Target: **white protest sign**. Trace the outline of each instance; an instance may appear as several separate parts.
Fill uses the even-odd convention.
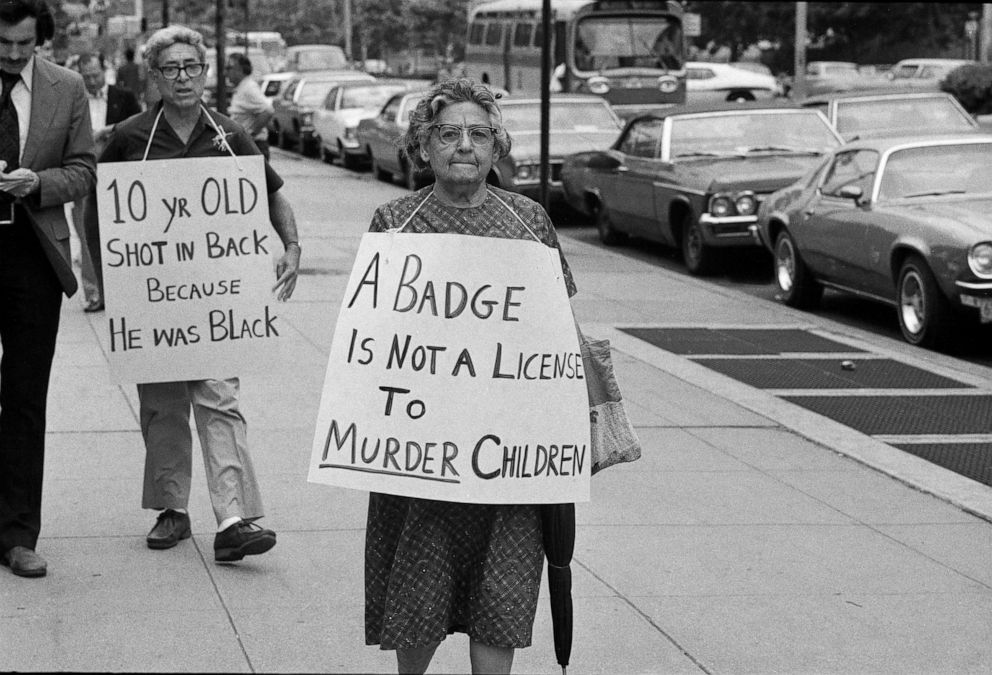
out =
[[[588,501],[591,464],[589,406],[578,341],[557,251],[534,241],[442,234],[368,233],[363,237],[334,332],[313,444],[309,481],[398,495],[471,503],[550,503]]]
[[[246,363],[272,361],[282,329],[271,290],[275,280],[272,258],[283,246],[270,225],[263,159],[259,156],[241,156],[98,164],[97,195],[111,369],[117,382],[154,382],[233,377],[241,373]]]

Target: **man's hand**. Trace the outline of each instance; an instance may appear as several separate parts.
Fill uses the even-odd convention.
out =
[[[40,180],[36,173],[29,169],[23,168],[16,169],[7,174],[2,172],[6,167],[5,163],[0,162],[3,166],[0,170],[0,190],[14,197],[21,198],[35,192],[40,185]]]
[[[280,301],[287,301],[292,295],[294,291],[298,275],[301,252],[299,245],[290,245],[286,249],[283,255],[278,262],[276,268],[277,280],[272,292],[279,291],[277,296]]]

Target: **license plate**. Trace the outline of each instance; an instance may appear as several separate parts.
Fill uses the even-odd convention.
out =
[[[992,323],[992,298],[986,297],[962,296],[961,300],[964,305],[978,308],[980,316],[981,323]]]

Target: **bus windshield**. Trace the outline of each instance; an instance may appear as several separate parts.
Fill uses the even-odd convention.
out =
[[[591,16],[581,20],[576,26],[573,49],[575,70],[588,72],[627,68],[648,68],[665,70],[678,70],[682,68],[683,37],[680,25],[676,22],[661,16],[630,17],[624,16]]]

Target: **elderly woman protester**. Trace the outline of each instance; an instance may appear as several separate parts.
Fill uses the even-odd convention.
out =
[[[424,673],[444,636],[457,631],[469,635],[471,668],[474,673],[510,673],[515,649],[530,646],[544,556],[538,505],[498,505],[454,503],[371,493],[366,538],[366,643],[396,650],[399,673]],[[486,179],[494,163],[509,153],[511,140],[502,125],[500,110],[490,89],[465,78],[436,83],[414,110],[403,142],[406,155],[419,169],[432,168],[436,183],[377,208],[370,231],[401,230],[416,233],[453,233],[483,237],[532,239],[528,227],[548,246],[560,250],[554,226],[540,205],[525,197],[487,185]],[[567,263],[561,259],[568,296],[576,291]]]
[[[189,421],[192,406],[203,455],[209,492],[218,526],[213,545],[216,562],[231,562],[270,550],[276,543],[276,533],[254,524],[263,514],[260,492],[248,452],[246,423],[239,406],[240,379],[232,379],[145,383],[138,385],[141,426],[146,452],[142,507],[159,511],[156,523],[145,540],[150,549],[168,549],[192,535],[187,510],[190,489],[192,442]],[[261,154],[241,125],[214,111],[207,111],[201,103],[207,69],[203,39],[198,32],[177,24],[155,32],[144,45],[150,73],[161,97],[161,102],[117,125],[98,162],[157,160]],[[284,181],[265,162],[265,174],[270,220],[286,250],[277,263],[275,289],[280,300],[288,300],[294,291],[301,257],[293,211],[279,190]]]

